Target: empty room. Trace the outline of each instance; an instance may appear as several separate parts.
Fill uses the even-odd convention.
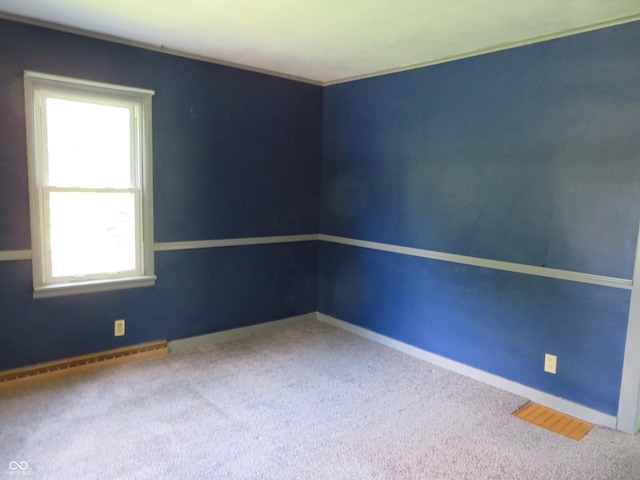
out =
[[[256,0],[168,1],[0,0],[0,478],[95,479],[135,478],[328,479],[640,479],[640,7],[637,0],[437,2],[427,1],[260,2]]]

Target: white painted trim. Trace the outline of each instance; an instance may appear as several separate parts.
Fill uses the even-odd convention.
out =
[[[33,297],[34,299],[55,297],[60,296],[84,294],[133,288],[153,286],[157,278],[154,274],[149,276],[127,277],[123,277],[112,279],[91,280],[82,282],[54,284],[34,287]]]
[[[16,250],[14,251],[0,251],[0,261],[8,261],[27,260],[31,260],[32,256],[31,255],[31,250]]]
[[[595,24],[531,38],[515,42],[509,42],[457,55],[448,56],[395,68],[377,71],[369,73],[325,81],[275,71],[191,53],[176,49],[169,48],[163,45],[156,45],[92,31],[86,30],[57,23],[4,12],[0,12],[0,18],[13,21],[110,42],[205,62],[309,84],[323,87],[412,70],[438,64],[444,63],[532,44],[556,39],[640,20],[640,15],[636,14],[617,18]]]
[[[426,351],[405,343],[329,316],[318,312],[317,319],[320,321],[389,347],[435,365],[531,400],[561,412],[592,423],[615,429],[616,425],[616,417],[604,413],[547,393],[492,374]]]
[[[200,346],[219,343],[272,331],[316,320],[316,312],[288,318],[229,330],[171,341],[168,344],[170,352],[182,352],[191,350]]]
[[[0,12],[0,19],[4,19],[17,22],[95,39],[128,46],[167,54],[204,62],[220,65],[237,69],[281,78],[314,85],[319,86],[325,85],[320,81],[300,76],[287,74],[266,69],[191,53],[176,49],[169,48],[164,45],[156,45],[83,29],[52,22],[4,12]]]
[[[166,251],[211,248],[268,244],[287,243],[314,241],[319,241],[319,234],[306,234],[304,235],[274,236],[270,237],[253,237],[229,239],[210,240],[175,242],[160,242],[154,244],[154,251]],[[13,251],[0,251],[0,261],[32,260],[32,255],[31,250],[17,250]]]
[[[630,290],[633,284],[632,280],[622,279],[611,277],[536,266],[480,258],[395,245],[320,234],[319,240],[335,243],[412,256],[499,270],[558,279]]]
[[[570,29],[551,34],[534,37],[514,42],[508,42],[481,49],[476,50],[458,55],[453,55],[391,69],[383,70],[366,74],[328,81],[322,83],[323,87],[345,83],[396,73],[402,72],[477,56],[509,49],[534,44],[587,32],[640,20],[640,14],[634,14],[627,16],[621,17],[578,28]]]
[[[32,270],[34,298],[76,294],[153,285],[156,279],[154,271],[153,228],[152,157],[152,143],[151,120],[153,91],[149,90],[42,73],[26,70],[24,76],[30,211],[31,216]],[[56,185],[48,185],[46,181],[46,158],[44,145],[45,98],[70,98],[76,101],[89,101],[108,106],[118,105],[128,109],[132,116],[130,134],[132,145],[130,161],[132,176],[130,188],[122,189],[114,188],[113,192],[132,191],[136,193],[135,223],[136,264],[130,271],[117,273],[113,275],[87,275],[89,280],[76,282],[70,277],[54,277],[51,270],[51,245],[50,230],[47,226],[48,214],[47,192]]]
[[[617,429],[635,435],[640,429],[640,348],[637,348],[640,344],[640,290],[638,286],[640,282],[640,230],[638,235],[634,271],[634,287],[631,294],[626,340],[622,374],[619,404]]]
[[[173,242],[165,242],[155,243],[154,251],[166,251],[181,250],[224,247],[284,243],[302,242],[311,241],[317,241],[320,237],[316,234],[309,234],[307,235],[291,235],[285,236],[255,237],[209,240]]]
[[[87,80],[71,79],[67,77],[51,74],[26,70],[24,73],[24,78],[33,78],[37,81],[42,80],[46,81],[48,85],[56,85],[69,88],[70,80],[74,80],[74,89],[85,89],[91,91],[95,91],[95,89],[104,89],[112,91],[116,91],[125,95],[138,97],[140,95],[153,95],[156,93],[152,90],[112,84]]]
[[[632,280],[621,279],[577,272],[479,258],[420,249],[322,234],[306,234],[282,236],[259,237],[173,242],[160,242],[154,244],[154,251],[168,251],[255,245],[315,241],[322,241],[372,249],[376,250],[475,266],[572,281],[631,290],[633,284]],[[31,250],[22,250],[20,251],[0,251],[0,261],[21,260],[31,259]],[[635,269],[640,272],[640,267]]]
[[[306,234],[300,235],[236,238],[226,239],[155,243],[154,251],[168,251],[255,245],[315,241],[323,241],[407,255],[506,271],[599,285],[631,290],[633,284],[632,280],[621,279],[577,272],[479,258],[420,249],[322,234]],[[31,251],[26,249],[21,251],[0,251],[0,261],[21,260],[31,259]],[[640,272],[640,267],[635,270]]]

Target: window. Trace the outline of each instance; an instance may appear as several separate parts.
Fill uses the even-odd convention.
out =
[[[154,285],[155,280],[153,258],[151,127],[151,91],[98,83],[25,71],[25,91],[28,144],[34,298]]]

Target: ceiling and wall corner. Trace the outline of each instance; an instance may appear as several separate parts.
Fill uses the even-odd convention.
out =
[[[206,2],[202,0],[165,0],[160,6],[156,0],[31,0],[27,2],[0,0],[0,16],[91,36],[321,85],[326,85],[434,64],[628,22],[640,19],[640,2],[636,0],[531,0],[525,3],[505,0],[442,2],[438,0],[325,0],[321,2],[300,2],[296,0],[219,0]]]

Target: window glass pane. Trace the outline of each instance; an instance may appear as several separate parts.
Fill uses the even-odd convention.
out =
[[[136,270],[135,219],[135,197],[133,193],[124,192],[104,193],[69,192],[49,192],[51,265],[53,277],[75,276]]]
[[[46,97],[46,115],[48,166],[48,185],[61,187],[118,188],[126,188],[132,186],[131,169],[130,112],[129,108]]]

